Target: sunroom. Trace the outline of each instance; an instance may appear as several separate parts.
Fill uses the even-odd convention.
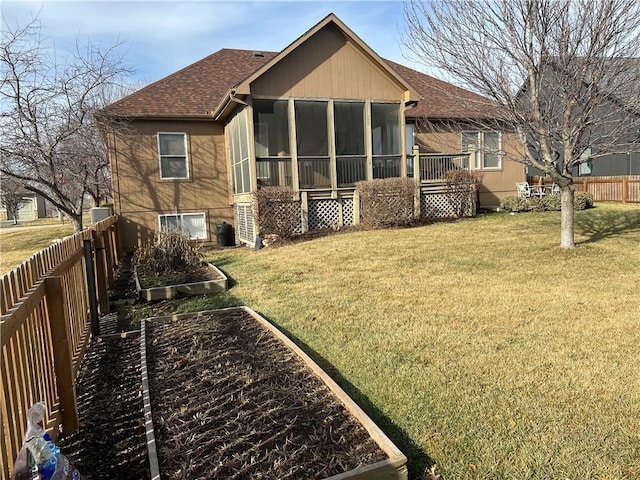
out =
[[[412,175],[412,129],[408,135],[404,123],[404,104],[358,99],[252,98],[236,112],[227,126],[227,130],[234,209],[239,240],[252,243],[255,235],[251,193],[264,186],[290,186],[299,198],[301,208],[300,231],[331,227],[351,225],[356,222],[357,207],[353,204],[354,188],[357,181]]]

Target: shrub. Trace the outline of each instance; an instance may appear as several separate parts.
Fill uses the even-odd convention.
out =
[[[281,186],[270,186],[268,187],[263,187],[253,193],[254,210],[261,235],[273,234],[285,238],[292,238],[296,233],[300,233],[301,217],[301,202],[294,199],[294,192],[291,187]]]
[[[593,195],[588,192],[575,192],[574,199],[574,210],[582,210],[593,207]]]
[[[178,272],[188,272],[199,268],[202,258],[199,245],[189,240],[189,233],[182,230],[158,233],[154,240],[139,247],[132,258],[132,262],[139,276],[146,277],[165,275]]]
[[[458,218],[465,216],[474,216],[476,208],[476,191],[482,180],[482,176],[472,171],[466,170],[448,170],[443,175],[443,179],[446,185],[446,196],[448,201],[454,212],[454,216]]]
[[[527,199],[522,198],[515,196],[509,196],[501,199],[500,209],[511,212],[519,212],[528,211],[529,207]]]
[[[561,199],[560,195],[547,195],[542,199],[546,211],[561,211]]]
[[[368,181],[356,182],[356,188],[360,197],[360,218],[363,225],[372,228],[378,228],[413,224],[414,218],[414,200],[417,188],[414,180],[409,178],[388,178],[386,179],[376,179]]]
[[[545,211],[561,211],[561,195],[547,195],[543,198],[533,197],[526,199],[514,196],[506,197],[501,201],[501,209],[512,212],[534,211],[538,212]],[[593,194],[586,192],[575,192],[574,201],[574,210],[582,210],[593,207]]]
[[[527,201],[527,210],[530,211],[538,212],[542,212],[546,210],[546,205],[544,199],[545,197],[542,198],[538,197],[530,197]]]

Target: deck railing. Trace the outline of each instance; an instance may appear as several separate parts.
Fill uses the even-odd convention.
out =
[[[419,160],[420,180],[422,181],[439,180],[443,178],[445,171],[462,169],[467,168],[468,156],[464,154],[456,153],[446,154],[440,153],[438,154],[423,154],[419,155]]]
[[[89,285],[95,285],[97,300],[101,313],[108,313],[108,289],[114,285],[113,270],[120,260],[120,246],[117,217],[112,216],[39,252],[0,278],[2,293],[0,297],[2,362],[0,368],[0,389],[2,393],[2,430],[0,454],[0,472],[2,480],[9,480],[15,460],[21,447],[26,426],[26,415],[29,407],[40,400],[46,403],[48,412],[44,425],[55,440],[60,427],[65,434],[77,429],[77,408],[74,383],[76,375],[91,334],[89,313],[92,309],[90,302]],[[84,253],[91,252],[95,282],[88,282]]]

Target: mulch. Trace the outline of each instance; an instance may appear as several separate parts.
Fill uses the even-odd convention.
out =
[[[150,322],[154,344],[149,346],[152,403],[163,478],[197,479],[201,478],[260,479],[323,478],[387,458],[364,429],[333,396],[324,384],[285,347],[254,321],[237,315],[229,319],[216,317],[163,324]],[[77,379],[77,392],[80,426],[79,431],[58,440],[61,450],[89,480],[129,480],[150,478],[147,455],[140,371],[140,337],[134,332],[123,337],[111,335],[91,340]],[[116,286],[110,295],[117,312],[101,319],[102,334],[131,329],[126,310],[134,307],[135,291],[127,257],[116,277]]]
[[[236,311],[177,319],[147,322],[147,341],[150,390],[161,477],[171,479],[257,479],[321,479],[386,459],[386,455],[332,393],[299,358],[246,312]]]

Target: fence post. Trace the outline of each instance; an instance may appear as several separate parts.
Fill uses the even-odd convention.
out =
[[[101,233],[103,241],[103,245],[105,248],[105,253],[107,273],[107,285],[109,290],[113,289],[115,285],[114,274],[114,257],[115,255],[113,250],[115,246],[114,246],[110,228]]]
[[[96,293],[96,287],[94,267],[92,251],[92,240],[86,239],[84,242],[84,253],[87,285],[89,300],[91,327],[92,336],[100,336],[100,331]]]
[[[53,347],[55,375],[62,416],[62,427],[64,435],[75,432],[78,428],[78,421],[77,402],[72,365],[73,357],[69,340],[70,330],[66,296],[62,284],[62,277],[47,277],[45,281],[47,304]]]
[[[628,183],[628,179],[623,177],[622,182],[622,203],[625,204],[628,202],[629,192]]]
[[[100,313],[104,315],[109,313],[109,304],[107,282],[107,271],[105,246],[102,232],[99,233],[92,229],[91,235],[95,243],[95,261],[96,271],[97,291]]]

